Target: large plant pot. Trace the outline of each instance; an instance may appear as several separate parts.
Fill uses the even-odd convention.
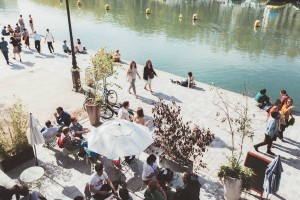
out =
[[[95,105],[92,105],[86,104],[86,109],[88,114],[89,120],[92,126],[95,126],[100,124],[100,106],[99,104]]]
[[[188,162],[189,162],[188,166],[183,166],[176,162],[172,160],[170,160],[166,158],[160,158],[159,162],[160,166],[164,167],[165,168],[170,168],[172,171],[179,172],[183,173],[184,172],[192,173],[193,169],[193,163],[190,159]]]
[[[15,155],[4,159],[2,160],[0,160],[0,169],[4,172],[6,172],[14,168],[31,159],[34,158],[34,154],[33,149],[30,145],[28,148],[18,154]]]
[[[242,180],[231,178],[229,177],[224,179],[224,196],[225,200],[239,200],[241,195],[242,187]]]

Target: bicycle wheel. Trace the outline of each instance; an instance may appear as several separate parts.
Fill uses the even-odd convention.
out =
[[[110,90],[106,93],[107,103],[109,103],[111,105],[116,105],[118,98],[116,91],[112,90]]]
[[[113,117],[114,113],[112,111],[108,106],[109,105],[102,105],[100,111],[100,116],[105,119],[109,119]]]
[[[93,101],[93,98],[87,98],[84,100],[83,107],[86,112],[86,104],[88,104],[88,103]]]

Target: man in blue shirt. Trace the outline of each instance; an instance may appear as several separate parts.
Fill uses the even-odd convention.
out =
[[[6,31],[6,26],[3,27],[5,28],[3,28],[1,33],[3,36],[7,36],[11,34],[10,33]]]
[[[54,115],[58,124],[61,125],[63,123],[64,125],[69,127],[70,123],[71,123],[70,118],[71,120],[71,116],[68,113],[64,111],[62,107],[59,107],[55,110],[58,112],[54,113]]]
[[[40,35],[35,32],[37,31],[34,31],[33,34],[32,38],[34,39],[35,43],[35,47],[38,52],[39,54],[41,50],[40,44],[41,38],[41,36]]]
[[[278,119],[279,112],[273,112],[272,111],[271,116],[268,120],[266,126],[266,130],[264,142],[262,142],[258,144],[254,145],[255,150],[259,153],[258,148],[261,146],[267,145],[267,153],[271,155],[275,155],[272,151],[271,153],[271,149],[274,136],[278,134],[278,129],[279,127],[277,117]]]
[[[69,53],[70,55],[71,51],[67,45],[67,41],[65,39],[63,42],[64,44],[62,46],[63,50],[65,53]]]
[[[9,65],[8,49],[8,43],[4,40],[4,36],[3,38],[2,36],[0,44],[0,49],[2,52],[8,65]]]

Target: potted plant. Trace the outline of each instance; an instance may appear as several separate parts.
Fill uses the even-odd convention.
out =
[[[114,85],[116,84],[106,82],[106,78],[113,75],[116,76],[117,72],[113,69],[114,63],[111,58],[112,52],[106,52],[105,48],[101,48],[101,49],[97,51],[95,55],[91,59],[91,65],[85,69],[85,79],[86,85],[92,86],[92,93],[91,97],[85,103],[85,107],[87,111],[91,125],[98,125],[100,122],[100,112],[101,106],[103,102],[103,92],[104,88],[108,85]]]
[[[18,101],[12,105],[0,111],[0,169],[5,172],[10,170],[15,167],[29,160],[34,157],[33,149],[29,144],[26,136],[27,128],[28,128],[27,121],[28,117],[26,112],[24,110],[22,104]]]
[[[154,145],[160,149],[161,149],[163,153],[160,157],[160,161],[163,166],[170,168],[175,171],[184,172],[193,172],[193,163],[197,170],[199,166],[200,167],[206,167],[205,163],[201,159],[201,158],[206,150],[206,146],[210,144],[214,138],[214,134],[211,133],[209,129],[200,128],[200,127],[196,125],[192,126],[190,122],[184,122],[180,115],[181,109],[174,101],[170,104],[166,104],[161,98],[158,103],[156,103],[152,111],[153,115],[155,128],[154,133]]]
[[[225,130],[231,135],[231,154],[228,160],[229,162],[221,166],[217,176],[224,182],[224,195],[225,199],[230,200],[239,200],[241,195],[242,191],[250,189],[251,184],[254,173],[252,169],[245,167],[241,164],[241,156],[242,156],[244,140],[248,137],[253,138],[253,132],[251,124],[252,120],[249,113],[248,104],[248,97],[246,91],[243,97],[244,103],[237,102],[229,101],[225,93],[219,92],[219,88],[215,88],[216,93],[216,97],[213,102],[221,111],[223,115],[218,112],[216,117],[221,117],[221,123],[227,123],[229,128]],[[235,140],[237,136],[240,139],[237,151],[236,147]]]

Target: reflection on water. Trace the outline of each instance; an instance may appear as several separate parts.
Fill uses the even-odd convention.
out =
[[[212,82],[228,89],[240,92],[245,81],[255,94],[262,87],[266,87],[272,98],[277,98],[280,90],[284,88],[295,98],[296,104],[300,105],[300,94],[296,93],[300,75],[300,45],[299,33],[300,29],[300,13],[295,5],[290,3],[283,5],[278,4],[268,5],[263,1],[247,1],[181,0],[82,0],[82,5],[78,6],[75,0],[71,0],[70,3],[73,27],[75,36],[80,38],[89,49],[97,49],[101,46],[106,46],[110,49],[120,49],[123,58],[133,59],[142,64],[147,60],[151,58],[155,67],[184,77],[188,71],[193,71],[197,80],[211,84]],[[0,17],[8,16],[16,21],[18,17],[15,13],[33,14],[37,26],[42,31],[49,27],[59,40],[68,39],[68,33],[65,6],[65,1],[55,0],[0,0]],[[254,29],[255,20],[261,20],[261,27]],[[192,21],[192,16],[195,12],[198,16],[198,21]],[[104,8],[107,2],[112,10],[106,12]],[[151,8],[151,15],[145,15],[146,8]],[[178,18],[181,13],[182,19]]]

